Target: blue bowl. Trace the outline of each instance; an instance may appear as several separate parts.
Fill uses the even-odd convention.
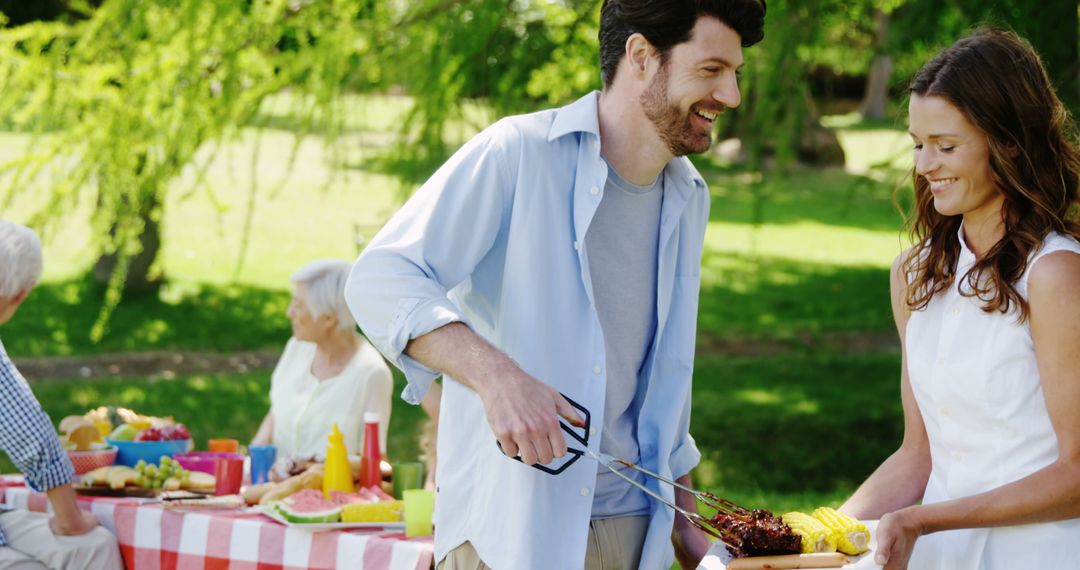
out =
[[[106,442],[116,447],[118,450],[115,465],[124,465],[133,467],[140,459],[149,464],[158,464],[161,456],[167,456],[171,458],[174,454],[187,452],[192,447],[192,441],[188,439],[182,440],[148,441],[141,442],[118,440],[106,438]]]

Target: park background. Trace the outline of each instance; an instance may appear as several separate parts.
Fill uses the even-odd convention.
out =
[[[250,438],[267,410],[270,366],[288,338],[289,275],[304,263],[323,256],[352,260],[396,208],[464,140],[500,116],[567,103],[599,85],[595,39],[600,0],[49,0],[33,3],[3,0],[6,25],[0,31],[0,217],[34,226],[45,240],[45,277],[0,336],[53,421],[105,404],[183,420],[202,449],[209,437]],[[1064,100],[1077,109],[1078,2],[1016,0],[770,0],[764,43],[746,50],[742,106],[723,115],[712,152],[692,158],[709,182],[713,203],[704,256],[691,430],[704,456],[695,483],[735,502],[782,511],[840,503],[900,442],[899,349],[888,303],[888,267],[907,242],[901,213],[910,202],[911,145],[905,132],[906,83],[924,61],[981,22],[1011,27],[1029,38],[1041,53]],[[423,412],[395,398],[388,451],[392,461],[416,458]],[[14,468],[0,455],[0,472]]]

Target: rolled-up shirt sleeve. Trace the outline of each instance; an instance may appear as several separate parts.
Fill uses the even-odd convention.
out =
[[[27,384],[15,367],[0,344],[0,411],[0,446],[24,476],[27,485],[35,491],[42,492],[72,482],[75,475],[70,460],[61,445],[49,417],[44,411]]]
[[[432,382],[440,373],[409,357],[404,351],[409,341],[452,322],[468,322],[459,307],[448,296],[448,291],[466,279],[491,248],[509,215],[508,205],[513,187],[514,144],[516,132],[506,121],[499,121],[469,141],[428,180],[389,221],[355,262],[345,288],[345,298],[362,331],[385,357],[404,372],[408,383],[401,397],[412,404],[419,403]]]

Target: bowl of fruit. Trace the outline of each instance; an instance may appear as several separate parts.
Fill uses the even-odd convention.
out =
[[[189,430],[181,423],[148,427],[141,430],[127,424],[119,425],[105,441],[118,449],[116,464],[134,467],[141,460],[149,464],[157,464],[163,456],[171,458],[174,454],[188,452],[192,446]]]

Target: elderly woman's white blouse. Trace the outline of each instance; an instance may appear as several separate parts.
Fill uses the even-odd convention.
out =
[[[928,434],[932,459],[932,470],[923,501],[926,505],[986,492],[1025,477],[1054,462],[1058,456],[1057,437],[1049,419],[1028,322],[1018,323],[1015,314],[985,313],[978,298],[959,295],[958,285],[976,258],[965,245],[961,229],[957,277],[950,289],[935,296],[924,310],[913,312],[906,327],[906,352],[909,377]],[[1061,522],[983,529],[966,529],[925,535],[917,541],[909,568],[915,570],[1080,569],[1080,518]],[[1033,265],[1045,254],[1062,250],[1080,253],[1080,243],[1058,234],[1051,234],[1030,258],[1027,270],[1016,285],[1020,294],[1027,298],[1027,279]]]
[[[337,422],[349,454],[359,454],[362,449],[363,435],[363,416],[365,412],[377,412],[380,416],[380,449],[386,454],[386,438],[391,410],[392,375],[381,355],[365,341],[352,359],[338,375],[320,381],[310,372],[316,349],[316,344],[291,338],[288,343],[272,375],[271,392],[271,411],[274,417],[273,443],[277,448],[278,457],[305,456],[325,457],[329,435],[333,423]]]

